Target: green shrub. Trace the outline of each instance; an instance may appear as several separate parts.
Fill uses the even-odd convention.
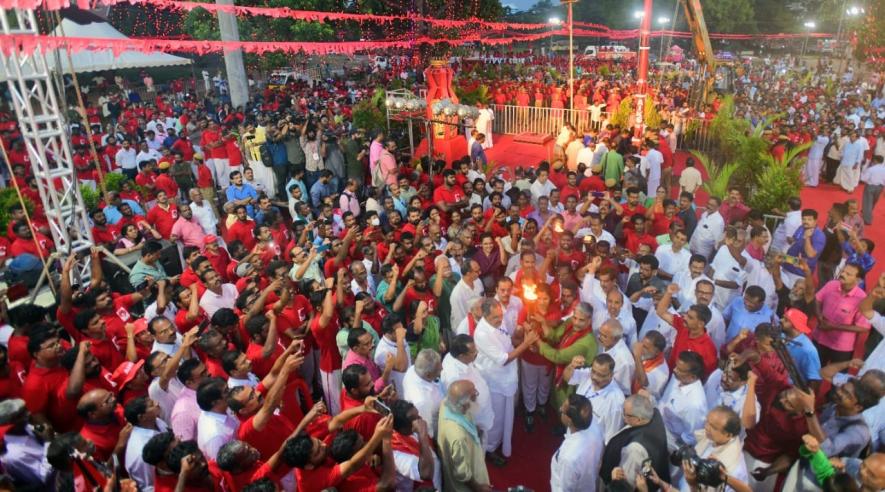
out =
[[[611,115],[611,124],[623,128],[628,128],[629,126],[632,109],[632,97],[626,97],[620,101],[618,109]]]
[[[748,194],[750,206],[768,213],[776,210],[786,210],[788,200],[792,197],[798,196],[802,188],[801,170],[807,158],[798,156],[812,146],[810,142],[795,147],[786,152],[782,159],[776,159],[770,153],[766,153],[761,157],[765,164],[762,170],[756,178],[754,193]]]
[[[100,192],[93,189],[90,185],[81,184],[80,187],[81,195],[87,212],[97,207],[100,200]]]
[[[0,189],[0,235],[5,236],[7,235],[8,224],[11,218],[10,214],[10,210],[13,205],[20,203],[18,195],[14,187],[8,187],[6,188]],[[29,198],[23,197],[24,204],[29,214],[33,214],[34,210],[34,204]]]
[[[120,191],[122,187],[122,183],[128,179],[127,175],[117,172],[112,172],[103,174],[103,182],[105,186],[108,191]],[[134,180],[132,183],[133,187],[135,185]]]

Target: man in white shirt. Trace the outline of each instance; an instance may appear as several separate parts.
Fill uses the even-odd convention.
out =
[[[584,356],[575,356],[563,373],[563,380],[572,386],[577,386],[576,393],[589,399],[592,405],[594,419],[600,427],[606,442],[620,430],[623,425],[623,405],[625,397],[618,385],[612,381],[616,363],[610,355],[602,353],[596,356],[591,366],[587,368]]]
[[[394,364],[390,373],[391,379],[398,394],[404,394],[403,381],[406,372],[411,363],[411,357],[408,343],[405,339],[406,331],[398,315],[388,315],[382,322],[381,329],[382,335],[375,350],[374,362],[383,373],[388,363]]]
[[[636,322],[633,316],[632,308],[625,302],[629,299],[618,290],[612,290],[607,294],[604,309],[600,310],[594,309],[592,319],[592,326],[601,326],[610,319],[616,320],[620,322],[625,335],[624,336],[625,342],[629,348],[636,340],[637,332]]]
[[[478,393],[476,400],[477,404],[477,411],[474,416],[477,427],[485,434],[492,428],[495,416],[492,410],[490,391],[483,377],[474,365],[478,353],[475,342],[471,336],[464,334],[459,334],[452,339],[449,352],[442,361],[442,370],[440,374],[440,379],[444,392],[448,392],[449,386],[460,380],[467,380],[473,383]]]
[[[747,402],[748,390],[748,381],[750,370],[749,363],[736,367],[726,368],[727,370],[716,369],[708,378],[707,386],[714,384],[715,388],[706,389],[708,407],[711,411],[720,406],[725,406],[737,413],[740,418],[742,427],[751,427],[758,423],[762,408],[754,395],[752,402]]]
[[[673,283],[677,284],[680,288],[677,299],[681,305],[688,304],[689,306],[696,303],[695,288],[698,282],[704,280],[713,281],[704,274],[708,261],[706,258],[701,255],[694,254],[690,256],[687,268],[679,269],[673,276]]]
[[[694,194],[697,189],[701,187],[703,181],[701,173],[695,168],[695,159],[689,156],[686,160],[686,166],[681,173],[679,180],[680,192],[686,192]]]
[[[441,464],[433,449],[433,439],[429,432],[429,424],[421,417],[417,408],[408,400],[398,399],[390,405],[393,418],[393,431],[396,435],[392,442],[393,455],[396,472],[396,484],[395,491],[400,492],[410,492],[414,490],[416,483],[425,482],[432,482],[435,490],[441,490],[442,484],[442,471]]]
[[[694,232],[691,237],[689,245],[691,252],[710,258],[716,246],[722,238],[725,230],[725,224],[723,216],[718,212],[721,202],[717,197],[710,197],[706,206],[706,210],[701,216],[696,227]]]
[[[457,328],[466,317],[472,303],[483,295],[483,288],[482,283],[479,279],[481,268],[477,262],[471,259],[465,259],[461,265],[461,280],[457,282],[450,295],[451,315],[450,319],[452,328]]]
[[[788,200],[788,204],[790,211],[786,212],[784,220],[774,231],[771,246],[771,248],[780,252],[786,252],[789,247],[796,230],[802,225],[801,214],[801,200],[797,197],[793,197]]]
[[[215,460],[219,450],[222,446],[235,437],[239,424],[239,420],[228,412],[227,393],[227,386],[225,380],[218,378],[212,378],[201,383],[197,390],[197,402],[201,410],[197,425],[197,444],[207,459]]]
[[[707,406],[706,397],[701,379],[703,375],[704,365],[701,356],[695,352],[683,351],[679,355],[671,378],[657,407],[662,415],[667,433],[667,447],[670,452],[675,451],[681,443],[695,444],[694,432],[703,428],[707,412]]]
[[[636,369],[634,376],[635,387],[646,389],[655,399],[660,399],[670,376],[669,367],[664,354],[667,347],[667,342],[664,336],[657,330],[649,330],[632,348],[632,352]]]
[[[508,277],[503,277],[497,282],[495,299],[503,306],[503,312],[502,329],[511,336],[515,334],[517,327],[519,315],[523,308],[523,302],[519,297],[511,295],[514,283],[514,281]]]
[[[596,410],[590,400],[580,395],[571,395],[560,409],[560,421],[567,429],[564,441],[551,459],[551,474],[550,489],[554,492],[580,492],[596,490],[604,446],[601,429],[597,423]]]
[[[47,427],[45,431],[40,433],[29,423],[30,414],[26,407],[24,400],[16,398],[0,401],[0,425],[8,426],[1,443],[4,447],[4,452],[0,457],[4,472],[17,483],[31,485],[43,485],[47,491],[55,488],[51,486],[55,471],[46,458],[46,453],[52,434],[51,428]]]
[[[428,424],[428,431],[432,439],[435,437],[438,426],[438,420],[440,405],[445,395],[439,380],[442,369],[441,359],[439,353],[432,349],[423,349],[417,355],[413,365],[407,370],[403,380],[404,393],[402,397],[413,404],[417,409],[421,418]]]
[[[223,283],[221,277],[213,270],[208,270],[202,274],[201,279],[206,288],[206,290],[200,300],[200,307],[206,312],[207,317],[211,318],[215,312],[222,308],[234,309],[236,299],[239,295],[235,284]],[[237,267],[237,274],[239,275],[242,268],[244,275],[247,268],[252,266],[247,263],[240,263]]]
[[[168,425],[158,417],[162,411],[156,402],[146,397],[139,397],[126,404],[124,411],[125,418],[133,427],[126,446],[124,464],[130,478],[136,481],[140,491],[152,491],[154,483],[154,467],[145,463],[142,457],[142,450],[147,442],[155,435],[167,431]]]
[[[615,363],[613,377],[625,396],[630,395],[635,371],[635,363],[633,355],[631,351],[627,346],[624,340],[624,330],[620,322],[616,319],[610,319],[600,326],[597,337],[599,342],[600,352],[611,356]]]
[[[136,166],[141,167],[144,162],[152,160],[158,161],[162,158],[162,154],[160,154],[157,150],[149,148],[147,142],[142,142],[138,153],[135,158]]]
[[[678,226],[675,230],[671,225],[671,231],[669,234],[671,240],[671,244],[664,244],[659,246],[653,255],[658,259],[659,265],[657,275],[665,280],[674,280],[675,276],[680,273],[688,270],[690,260],[692,255],[685,246],[688,239],[684,228]]]
[[[122,143],[122,147],[118,150],[115,156],[115,165],[125,174],[133,180],[137,172],[136,150],[133,148],[128,140],[124,140]]]
[[[518,387],[518,365],[516,359],[540,338],[534,330],[526,334],[521,344],[514,348],[511,339],[511,334],[506,332],[503,323],[505,313],[499,301],[492,299],[488,299],[483,302],[482,309],[483,318],[476,328],[475,336],[478,353],[476,360],[476,367],[485,380],[491,392],[491,403],[495,418],[493,424],[484,441],[484,448],[494,463],[504,464],[512,452],[511,442],[514,414],[514,400]],[[497,451],[500,446],[501,454]]]
[[[214,235],[218,233],[217,225],[218,221],[214,210],[210,203],[204,200],[202,193],[199,188],[192,188],[187,192],[191,201],[189,205],[192,211],[193,216],[199,224],[206,235]]]
[[[714,300],[714,305],[722,311],[736,297],[740,296],[745,282],[747,278],[747,274],[744,268],[747,262],[746,258],[742,255],[746,241],[746,231],[729,226],[726,231],[725,243],[720,247],[710,265],[713,281],[716,288]]]
[[[682,304],[680,308],[680,312],[684,313],[694,304],[705,306],[710,310],[712,316],[710,320],[706,325],[707,331],[718,351],[726,341],[727,327],[725,323],[722,311],[713,304],[716,288],[710,279],[703,279],[695,283],[694,296],[697,302],[690,304]]]
[[[592,167],[593,163],[594,153],[596,147],[595,143],[591,141],[588,145],[580,149],[577,154],[577,161],[578,165],[584,164],[588,170]]]
[[[542,169],[538,171],[537,178],[530,188],[533,204],[537,205],[538,198],[542,196],[549,196],[551,191],[556,189],[555,185],[548,179],[549,173],[547,170]]]
[[[662,166],[664,162],[663,154],[657,150],[657,143],[652,140],[646,140],[646,145],[648,149],[647,154],[640,159],[640,171],[647,181],[647,191],[646,196],[650,197],[655,196],[657,189],[660,185],[661,179]]]

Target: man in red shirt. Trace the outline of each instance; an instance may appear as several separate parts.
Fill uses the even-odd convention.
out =
[[[159,192],[159,190],[165,191],[168,197],[170,197],[174,200],[178,198],[179,194],[179,187],[175,180],[171,177],[169,173],[171,166],[171,162],[166,160],[163,161],[158,164],[159,173],[155,180],[155,186]]]
[[[448,169],[443,172],[444,181],[444,185],[434,190],[433,197],[434,204],[441,210],[448,213],[454,210],[460,210],[468,206],[468,199],[463,190],[463,187],[458,186],[455,171],[451,169]]]
[[[228,269],[228,265],[232,262],[228,251],[222,248],[218,244],[218,238],[214,235],[207,235],[204,240],[203,254],[210,263],[212,267],[221,277],[225,281],[229,280]]]
[[[141,170],[135,177],[136,184],[144,188],[143,201],[150,207],[151,202],[155,199],[156,184],[156,162],[152,160],[144,161],[141,165]]]
[[[57,432],[62,432],[75,430],[70,414],[73,406],[65,399],[63,390],[59,390],[66,387],[65,382],[68,378],[68,372],[60,363],[64,350],[57,335],[51,330],[40,330],[31,333],[28,343],[28,350],[33,359],[33,363],[23,385],[22,395],[28,409],[31,413],[34,423],[50,423]],[[84,346],[88,348],[88,342]]]
[[[340,412],[340,398],[342,358],[336,342],[336,337],[339,326],[338,316],[334,304],[332,290],[328,288],[324,291],[310,292],[310,301],[315,311],[308,325],[320,352],[319,370],[321,379],[321,385],[331,414],[336,415]],[[329,285],[331,279],[327,279],[327,288]]]
[[[330,455],[330,447],[324,442],[305,433],[288,440],[283,451],[283,459],[287,465],[296,468],[296,476],[300,490],[311,491],[318,491],[333,487],[341,490],[346,481],[350,482],[367,468],[367,462],[382,442],[391,438],[393,422],[391,415],[380,420],[371,439],[340,462],[336,464]],[[354,439],[353,443],[357,444],[362,441],[354,430],[340,432],[336,437],[336,450],[347,446],[338,446],[338,440]],[[371,486],[370,490],[376,490],[376,483],[379,487],[386,481],[388,486],[392,485],[392,479],[383,480],[371,473],[375,478],[365,486]],[[385,465],[392,466],[392,456],[386,452]],[[348,488],[355,484],[347,483]]]
[[[194,439],[177,443],[168,454],[166,461],[171,472],[172,479],[157,480],[154,485],[154,492],[172,492],[177,490],[176,483],[183,478],[185,491],[229,492],[225,485],[223,474],[215,461],[207,460]]]
[[[107,334],[105,322],[100,314],[95,309],[84,309],[78,313],[74,318],[74,325],[77,330],[82,333],[84,341],[90,342],[91,346],[91,351],[106,370],[112,371],[116,369],[125,359],[123,355]]]
[[[696,352],[700,355],[704,363],[704,376],[709,376],[717,367],[718,359],[716,347],[706,330],[706,325],[712,317],[712,313],[708,307],[698,304],[692,305],[684,315],[674,314],[669,312],[672,296],[679,292],[678,284],[670,284],[657,305],[656,310],[659,318],[674,327],[677,333],[668,363],[674,368],[679,354],[684,351]]]
[[[36,232],[36,236],[32,234],[31,229],[26,221],[17,221],[14,227],[16,237],[11,244],[9,248],[9,257],[15,257],[24,254],[30,254],[38,258],[48,258],[54,245],[50,239],[39,232]]]
[[[250,251],[254,248],[257,243],[257,239],[254,235],[255,226],[255,222],[248,217],[247,210],[244,205],[238,205],[235,209],[237,220],[229,227],[225,236],[225,241],[229,243],[235,240],[241,241],[246,249]]]
[[[116,226],[109,224],[105,215],[102,209],[96,207],[90,214],[93,222],[92,233],[95,245],[102,245],[106,247],[110,250],[113,250],[115,245],[120,237],[120,231]]]
[[[147,222],[151,224],[161,235],[163,239],[170,240],[172,229],[179,215],[177,208],[174,203],[170,201],[166,191],[162,190],[157,190],[157,204],[147,212]]]
[[[631,220],[632,228],[624,227],[624,245],[632,254],[637,254],[641,244],[648,245],[651,251],[655,251],[658,246],[656,238],[646,232],[646,218],[639,214],[634,214]]]
[[[282,365],[278,373],[266,378],[256,387],[238,386],[231,389],[227,398],[229,409],[234,412],[240,421],[236,436],[256,448],[259,452],[262,459],[267,460],[283,446],[286,440],[297,427],[280,409],[288,383],[289,377],[304,362],[304,357],[291,351],[282,358]],[[266,390],[265,382],[272,383]]]
[[[224,190],[229,186],[230,182],[228,166],[229,162],[224,138],[217,123],[211,120],[206,128],[203,132],[201,137],[200,146],[205,153],[206,163],[212,173],[216,183]]]
[[[106,462],[113,454],[121,457],[133,428],[132,424],[127,424],[123,415],[123,408],[117,404],[116,398],[112,392],[104,389],[94,389],[84,394],[80,399],[77,405],[77,414],[84,419],[85,423],[80,431],[80,435],[95,445],[92,456],[99,461]]]

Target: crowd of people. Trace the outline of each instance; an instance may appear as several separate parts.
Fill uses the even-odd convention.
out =
[[[49,309],[25,302],[0,312],[8,324],[0,330],[0,486],[10,490],[286,491],[414,490],[489,491],[519,484],[490,482],[489,467],[505,467],[514,453],[534,453],[530,442],[513,442],[514,427],[523,425],[527,434],[552,431],[561,442],[553,456],[536,456],[554,491],[631,490],[885,490],[885,344],[860,345],[871,328],[885,334],[885,275],[873,278],[875,244],[864,232],[883,225],[871,214],[885,181],[882,84],[839,78],[835,97],[815,87],[833,71],[820,65],[807,86],[778,62],[738,81],[736,111],[755,122],[783,107],[789,116],[771,129],[771,153],[813,138],[804,179],[814,187],[821,175],[849,190],[865,182],[864,199],[834,203],[825,217],[795,196],[777,227],[769,231],[763,212],[744,204],[743,188],[696,204],[701,178],[691,159],[678,177],[673,171],[681,118],[688,117],[685,88],[676,83],[657,87],[654,98],[667,120],[634,144],[632,130],[607,123],[590,130],[566,125],[557,137],[555,159],[488,176],[470,156],[446,163],[403,159],[383,129],[354,126],[351,108],[371,90],[339,80],[264,90],[242,109],[209,94],[201,101],[178,85],[157,89],[154,100],[134,103],[113,89],[94,94],[71,136],[78,179],[102,191],[100,203],[91,211],[93,243],[88,281],[75,278],[77,254],[61,260],[58,302]],[[54,249],[30,164],[13,116],[2,113],[0,127],[15,185],[35,207],[13,206],[0,257],[46,259]],[[605,81],[591,72],[577,91],[587,111],[600,113],[630,94],[629,81]],[[499,84],[491,106],[529,100],[562,97],[561,83],[534,79]],[[477,134],[480,155],[492,142]],[[111,174],[120,187],[105,190]]]

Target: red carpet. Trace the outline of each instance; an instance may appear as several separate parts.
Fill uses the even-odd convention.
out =
[[[509,487],[523,485],[538,492],[549,490],[550,459],[562,440],[552,436],[549,423],[559,418],[553,408],[548,408],[547,424],[537,420],[534,432],[529,435],[524,429],[522,417],[521,404],[517,403],[518,408],[513,430],[513,455],[505,467],[498,468],[488,462],[488,468],[494,490],[505,490]],[[503,165],[511,167],[536,167],[541,160],[549,160],[552,155],[552,142],[545,146],[513,142],[512,135],[494,135],[494,148],[487,151],[488,160],[496,167]],[[862,187],[858,187],[852,195],[833,185],[823,184],[817,188],[806,188],[801,191],[800,197],[805,208],[812,208],[818,211],[821,221],[825,221],[827,212],[833,203],[842,202],[852,197],[861,200]],[[877,245],[876,257],[881,259],[881,252],[885,246],[885,228],[882,223],[885,218],[885,199],[880,201],[874,213],[874,225],[866,227],[864,234]],[[868,285],[873,284],[885,267],[880,260],[868,275]],[[674,173],[679,174],[684,167],[685,158],[690,154],[678,151]],[[704,206],[708,196],[701,191],[696,198],[699,206]],[[706,170],[699,169],[706,179]]]

